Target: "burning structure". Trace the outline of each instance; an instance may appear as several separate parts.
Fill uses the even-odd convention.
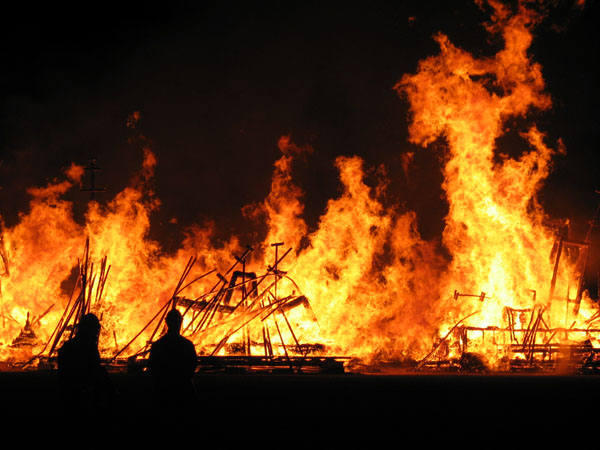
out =
[[[581,240],[569,235],[567,221],[552,226],[537,197],[555,156],[565,151],[561,142],[548,146],[544,133],[535,126],[519,131],[528,149],[517,156],[501,153],[496,145],[508,121],[551,107],[540,65],[531,60],[532,30],[543,16],[524,2],[514,10],[496,1],[488,1],[493,14],[486,30],[505,44],[495,54],[478,58],[455,46],[445,34],[435,35],[440,54],[422,60],[416,73],[404,75],[394,88],[410,104],[410,141],[424,147],[439,141],[446,147],[443,188],[448,205],[442,242],[449,256],[445,258],[434,243],[424,240],[418,233],[416,214],[385,202],[386,179],[373,186],[367,185],[363,159],[356,156],[336,158],[342,194],[328,202],[315,230],[310,230],[303,217],[303,193],[292,178],[293,162],[314,150],[294,144],[288,135],[278,141],[281,156],[275,163],[269,194],[264,201],[246,206],[243,215],[266,226],[267,231],[254,252],[247,252],[236,236],[215,246],[211,225],[190,227],[178,251],[164,253],[159,243],[149,238],[150,214],[160,206],[151,186],[157,159],[145,140],[143,166],[132,184],[105,204],[90,201],[83,223],[74,219],[72,206],[62,195],[82,182],[84,167],[71,165],[64,180],[29,189],[31,206],[16,225],[2,228],[2,266],[0,310],[2,317],[0,359],[18,364],[38,355],[50,356],[62,338],[71,333],[80,312],[93,309],[103,321],[100,347],[106,359],[143,359],[149,344],[161,333],[161,317],[172,306],[184,311],[184,333],[193,339],[207,367],[220,364],[228,358],[239,366],[241,356],[258,365],[276,361],[287,367],[338,365],[340,355],[348,355],[367,365],[398,360],[419,368],[479,369],[554,368],[566,362],[593,369],[598,347],[598,308],[582,283],[591,233]],[[81,261],[76,261],[87,238],[90,243]],[[93,276],[90,260],[103,269]],[[133,130],[140,114],[133,114],[129,123]]]

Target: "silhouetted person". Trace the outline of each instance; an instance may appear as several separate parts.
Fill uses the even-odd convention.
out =
[[[196,404],[197,398],[192,378],[197,364],[197,357],[194,344],[180,334],[182,316],[176,309],[172,309],[166,316],[167,333],[152,344],[149,359],[149,369],[153,378],[158,405],[168,415],[180,414],[191,411]]]
[[[81,317],[75,337],[65,342],[58,352],[58,369],[61,397],[65,411],[75,416],[83,413],[98,414],[107,412],[113,397],[114,392],[106,371],[101,364],[98,348],[98,338],[100,330],[100,322],[94,314],[87,314]]]

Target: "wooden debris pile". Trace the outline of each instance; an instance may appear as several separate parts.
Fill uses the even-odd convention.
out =
[[[596,226],[600,205],[584,242],[569,241],[561,232],[557,237],[551,254],[553,269],[546,305],[564,305],[564,326],[550,326],[547,307],[536,301],[536,291],[531,290],[533,306],[528,308],[504,308],[504,325],[481,327],[464,325],[468,318],[480,313],[477,311],[462,319],[443,337],[438,341],[432,350],[417,366],[418,370],[438,370],[459,372],[514,371],[559,371],[585,373],[600,373],[600,348],[592,344],[600,342],[600,329],[597,325],[600,318],[600,311],[585,321],[585,326],[576,326],[580,307],[584,290],[583,281],[590,243],[591,228]],[[569,286],[576,287],[574,299],[567,292],[565,298],[556,294],[556,287],[559,271],[568,257],[574,268],[570,273]],[[485,357],[476,350],[483,347],[494,349],[499,357],[493,368],[489,367]],[[482,302],[490,299],[484,291],[479,294],[461,294],[455,290],[454,299],[462,297],[476,297]]]
[[[224,274],[212,270],[188,281],[189,274],[198,259],[192,257],[185,268],[170,299],[136,335],[133,339],[117,352],[111,360],[115,363],[145,333],[152,329],[150,336],[140,348],[127,358],[127,365],[130,370],[144,370],[151,343],[159,338],[164,325],[164,318],[170,309],[178,307],[184,318],[183,335],[195,343],[199,355],[199,371],[249,371],[254,370],[269,371],[286,369],[297,372],[344,372],[343,361],[348,358],[327,357],[320,354],[325,348],[321,343],[302,343],[289,317],[290,311],[302,308],[307,320],[318,326],[317,320],[306,297],[302,295],[297,285],[279,266],[292,249],[288,250],[280,256],[278,250],[283,243],[275,243],[275,261],[261,274],[246,271],[246,260],[253,249],[249,245],[241,256],[236,256],[233,263]],[[210,290],[195,298],[188,298],[182,294],[184,290],[200,279],[212,274],[216,275],[217,280]],[[294,286],[292,293],[282,296],[279,286],[283,279]]]

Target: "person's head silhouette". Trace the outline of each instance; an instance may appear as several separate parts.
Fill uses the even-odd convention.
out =
[[[82,316],[79,322],[78,326],[77,337],[84,340],[97,341],[101,326],[99,321],[96,315],[92,313],[89,313]]]
[[[165,320],[167,325],[168,333],[172,333],[179,334],[182,322],[182,316],[180,312],[176,309],[172,309],[166,316]]]

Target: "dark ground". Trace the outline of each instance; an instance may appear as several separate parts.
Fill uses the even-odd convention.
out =
[[[225,440],[258,440],[291,439],[290,443],[314,438],[353,439],[393,439],[399,442],[418,440],[422,442],[451,440],[470,445],[476,442],[490,444],[502,441],[552,439],[562,436],[580,441],[593,440],[597,429],[600,394],[600,377],[592,375],[568,376],[544,375],[376,375],[198,374],[195,379],[201,401],[197,413],[185,421],[182,430],[195,430],[203,436],[217,436]],[[33,371],[29,372],[0,372],[0,397],[2,401],[2,424],[35,423],[38,429],[47,425],[64,428],[69,425],[60,413],[55,372]],[[92,423],[108,433],[111,429],[144,434],[161,423],[156,417],[152,402],[152,384],[149,375],[110,374],[120,395],[112,413],[100,420],[92,419]]]

